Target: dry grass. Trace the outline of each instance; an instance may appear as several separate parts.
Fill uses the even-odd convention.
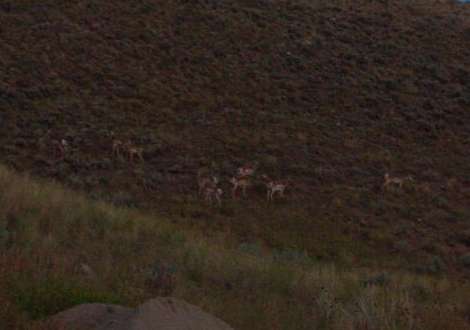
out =
[[[394,272],[380,273],[379,269],[344,269],[340,263],[336,266],[316,262],[307,256],[295,257],[292,251],[284,254],[256,246],[237,247],[232,237],[222,235],[206,238],[199,231],[189,231],[163,218],[155,218],[135,210],[114,207],[104,203],[91,201],[81,195],[53,184],[35,180],[0,167],[0,226],[2,235],[0,261],[0,298],[1,302],[0,327],[11,329],[30,329],[35,326],[32,322],[79,303],[98,301],[135,305],[154,295],[173,295],[198,305],[240,329],[460,329],[469,326],[466,320],[467,302],[470,297],[469,287],[445,279]],[[94,273],[84,272],[80,267],[81,262],[88,265]]]

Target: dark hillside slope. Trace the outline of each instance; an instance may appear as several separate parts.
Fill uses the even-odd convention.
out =
[[[451,256],[449,263],[470,250],[468,230],[470,169],[470,10],[464,6],[426,2],[393,1],[388,7],[377,1],[289,1],[185,1],[181,0],[101,1],[4,1],[0,6],[0,160],[21,170],[55,178],[100,196],[113,195],[117,201],[176,213],[193,225],[233,231],[240,238],[305,249],[320,256],[336,256],[338,245],[359,238],[379,251],[401,250],[404,254]],[[187,197],[194,196],[196,169],[208,165],[227,177],[241,162],[259,160],[263,171],[279,177],[290,176],[296,184],[290,198],[273,209],[228,203],[219,211],[208,211]],[[111,160],[109,131],[122,138],[131,138],[144,148],[145,163],[133,166]],[[37,148],[49,128],[55,138],[68,137],[73,149],[64,162],[52,164],[48,150]],[[416,183],[402,192],[380,193],[384,172],[388,171],[394,175],[414,175]],[[265,194],[252,193],[261,200]]]

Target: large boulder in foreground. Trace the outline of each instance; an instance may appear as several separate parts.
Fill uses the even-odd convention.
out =
[[[78,305],[65,311],[59,313],[55,315],[48,320],[48,326],[50,324],[52,329],[76,330],[119,330],[130,329],[126,325],[135,314],[133,309],[115,305],[94,303],[92,304],[86,304]]]
[[[174,298],[156,298],[146,302],[135,309],[127,308],[115,305],[97,304],[83,304],[57,314],[49,320],[53,328],[72,330],[234,330],[230,326],[199,308],[195,306]]]
[[[135,315],[130,321],[130,325],[129,329],[134,330],[149,330],[153,329],[170,330],[182,329],[187,330],[234,330],[224,322],[205,312],[200,308],[177,299],[169,298],[159,298],[150,300],[138,307]]]

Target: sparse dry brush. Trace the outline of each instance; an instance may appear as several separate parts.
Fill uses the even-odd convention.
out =
[[[362,255],[351,245],[360,245],[371,256],[389,255],[393,243],[376,237],[392,237],[394,231],[443,208],[463,219],[469,211],[465,179],[468,175],[468,83],[469,79],[468,8],[456,5],[393,0],[387,8],[381,1],[189,1],[145,0],[135,3],[121,0],[105,3],[51,0],[44,4],[28,0],[18,2],[8,1],[0,11],[3,29],[0,46],[0,104],[0,160],[16,169],[51,178],[99,196],[115,195],[116,204],[133,205],[159,212],[184,213],[187,227],[230,230],[239,240],[258,239],[273,247],[295,246],[307,250],[310,254],[331,260],[351,258],[346,251]],[[214,162],[225,175],[248,173],[258,165],[243,162],[256,159],[272,178],[291,178],[297,185],[276,202],[275,212],[266,211],[258,199],[261,187],[249,187],[250,206],[229,202],[215,212],[203,210],[191,200],[196,169]],[[466,229],[463,220],[452,226],[430,217],[433,232],[420,228],[414,237],[396,237],[405,240],[436,238],[450,254],[463,253],[463,247],[452,245],[454,233]],[[413,174],[418,184],[402,193],[376,197],[385,172]],[[58,141],[65,137],[72,147],[62,161],[51,162],[51,149],[36,150],[36,144],[50,129]],[[132,149],[117,148],[113,155],[110,131],[115,131],[121,147],[132,136]],[[439,188],[452,178],[457,178],[458,186],[449,181],[448,190]],[[131,161],[112,161],[120,154]],[[230,184],[224,185],[225,197],[230,195]]]
[[[357,269],[320,263],[306,254],[298,254],[294,250],[282,252],[264,248],[239,247],[233,237],[222,234],[211,239],[205,238],[199,230],[190,231],[161,217],[152,217],[135,210],[116,208],[101,202],[93,202],[80,195],[53,184],[35,180],[0,167],[0,224],[2,249],[0,255],[0,298],[1,303],[0,326],[10,329],[29,329],[42,327],[33,322],[73,305],[86,302],[108,302],[134,305],[155,294],[170,294],[201,306],[240,329],[437,329],[463,329],[468,326],[466,317],[470,288],[447,280],[392,271],[377,277],[377,271],[371,268]],[[83,263],[97,275],[89,276],[90,271],[83,272]]]

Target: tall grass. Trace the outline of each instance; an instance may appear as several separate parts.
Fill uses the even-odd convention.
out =
[[[209,238],[201,231],[187,229],[164,218],[147,215],[134,209],[119,208],[100,202],[90,200],[78,193],[67,190],[57,184],[36,180],[0,166],[0,329],[29,329],[40,326],[36,321],[77,304],[96,301],[134,306],[151,297],[159,295],[171,295],[198,305],[239,329],[468,329],[470,286],[454,283],[447,279],[418,275],[374,269],[347,269],[340,265],[322,264],[302,253],[293,251],[272,251],[266,248],[234,244],[230,232]],[[84,271],[87,265],[92,272]]]

